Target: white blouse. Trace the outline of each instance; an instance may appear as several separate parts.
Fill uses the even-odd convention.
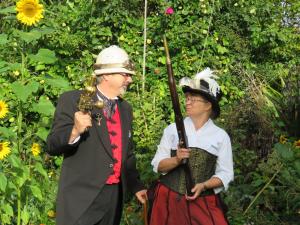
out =
[[[184,123],[189,147],[195,147],[200,148],[216,156],[217,156],[216,168],[215,173],[213,176],[218,178],[223,182],[223,187],[215,188],[213,192],[218,193],[224,189],[227,190],[230,182],[233,181],[234,176],[233,167],[232,151],[230,139],[226,131],[215,125],[213,121],[210,118],[200,129],[196,130],[192,121],[189,117],[184,118]],[[165,129],[159,145],[155,155],[151,163],[153,167],[154,172],[158,173],[158,166],[160,161],[167,158],[171,158],[171,149],[177,149],[178,143],[178,137],[175,122],[167,127]]]

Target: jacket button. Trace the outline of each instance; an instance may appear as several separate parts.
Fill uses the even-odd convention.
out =
[[[109,163],[109,167],[112,168],[113,166],[112,162],[110,165]]]

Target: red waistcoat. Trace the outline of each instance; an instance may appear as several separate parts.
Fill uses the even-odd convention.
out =
[[[115,184],[120,182],[121,165],[122,159],[122,133],[120,117],[118,106],[116,106],[116,110],[114,114],[111,119],[106,118],[108,131],[110,139],[110,144],[111,142],[113,156],[116,162],[114,164],[113,168],[113,172],[108,178],[106,181],[106,184]]]

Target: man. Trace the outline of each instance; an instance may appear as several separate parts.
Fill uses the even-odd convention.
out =
[[[130,105],[120,97],[132,81],[132,77],[135,73],[129,60],[128,54],[122,49],[116,46],[110,46],[100,52],[96,61],[94,73],[97,79],[95,95],[93,97],[93,101],[103,101],[104,109],[94,108],[89,112],[80,111],[77,106],[83,91],[72,91],[64,93],[59,99],[54,117],[54,122],[47,140],[49,155],[64,155],[59,185],[57,201],[57,225],[116,225],[120,223],[124,195],[128,190],[134,193],[140,202],[144,203],[146,196],[146,191],[140,181],[132,148],[132,110]]]

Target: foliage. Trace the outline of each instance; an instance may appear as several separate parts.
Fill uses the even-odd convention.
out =
[[[293,142],[287,142],[285,143],[276,143],[274,146],[274,150],[270,155],[267,160],[259,163],[256,169],[251,172],[249,177],[245,179],[238,174],[236,183],[240,185],[234,185],[230,194],[226,199],[232,207],[228,217],[232,220],[233,224],[243,224],[247,223],[258,224],[282,224],[298,224],[300,206],[299,203],[300,194],[299,185],[300,178],[299,167],[300,159],[299,157],[300,149],[293,145]]]
[[[229,219],[232,224],[293,224],[299,214],[299,155],[298,148],[292,146],[293,141],[299,140],[299,65],[300,46],[299,1],[260,0],[236,1],[223,0],[177,1],[153,0],[148,1],[147,29],[147,49],[146,78],[142,78],[143,46],[143,24],[144,2],[135,0],[88,1],[78,0],[69,1],[47,0],[40,1],[44,8],[43,17],[33,26],[24,26],[17,18],[15,7],[16,1],[3,0],[0,4],[0,45],[1,49],[0,62],[0,100],[8,104],[8,111],[0,120],[0,142],[9,142],[10,154],[0,162],[0,224],[54,224],[54,207],[59,169],[62,158],[50,158],[42,152],[35,157],[31,151],[32,145],[36,143],[44,149],[57,99],[62,92],[74,88],[79,89],[92,72],[94,59],[101,49],[112,44],[117,44],[126,49],[136,64],[137,75],[131,89],[125,97],[134,107],[134,134],[135,150],[142,179],[148,185],[156,178],[150,164],[164,127],[174,120],[168,92],[164,50],[162,46],[162,34],[167,34],[174,72],[177,80],[184,76],[191,76],[208,66],[217,71],[223,92],[221,117],[218,121],[231,135],[234,148],[235,171],[236,177],[225,199],[229,206]],[[142,224],[141,215],[141,207],[133,199],[125,206],[123,224]],[[289,141],[283,145],[277,144],[280,135],[286,135]],[[174,14],[164,14],[168,7],[174,8]],[[247,206],[256,198],[246,213]]]

